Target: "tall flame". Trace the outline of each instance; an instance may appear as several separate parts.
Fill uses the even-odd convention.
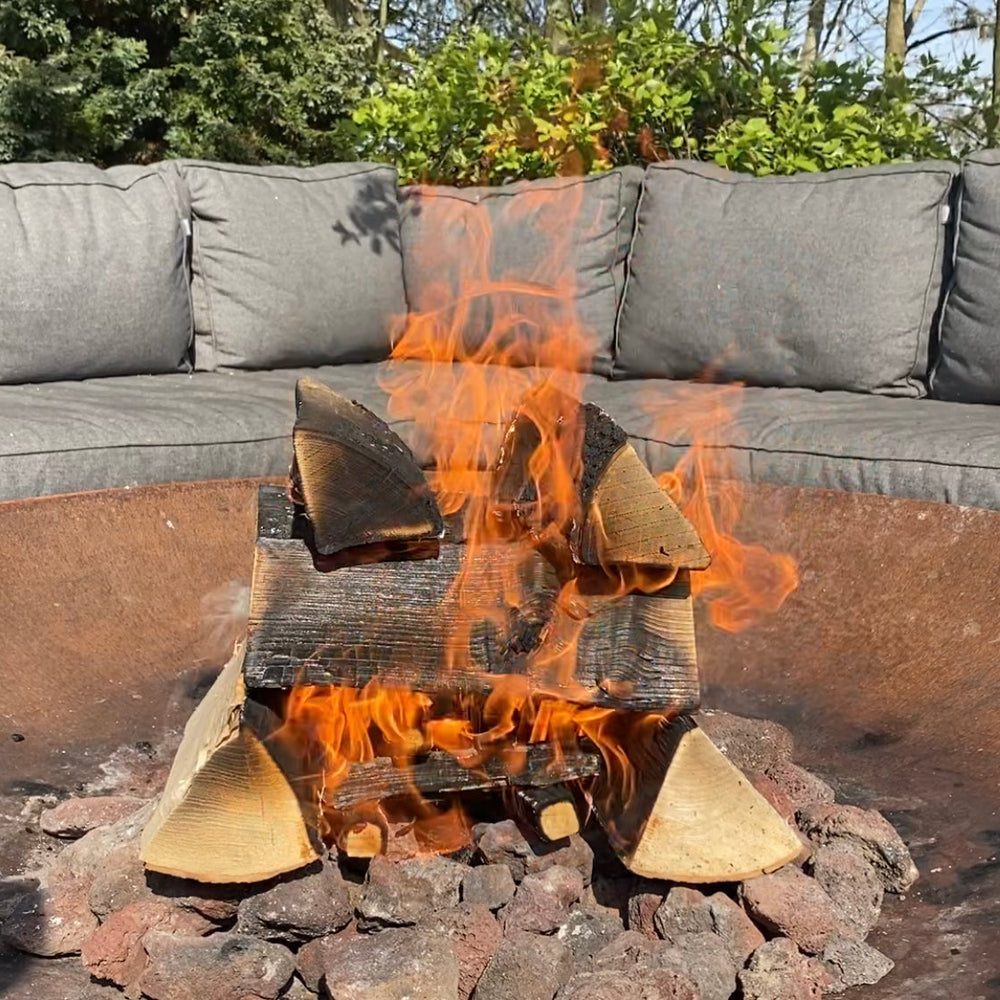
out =
[[[622,713],[573,701],[574,636],[601,602],[632,591],[651,592],[672,582],[672,572],[616,569],[602,574],[600,586],[577,570],[558,570],[573,561],[561,547],[565,528],[582,518],[579,479],[582,459],[579,436],[570,433],[597,341],[578,316],[575,276],[582,184],[554,190],[519,191],[493,220],[481,207],[426,188],[421,192],[423,211],[434,214],[433,230],[450,234],[447,242],[419,246],[422,280],[413,310],[405,318],[383,378],[391,418],[413,422],[416,449],[434,470],[427,475],[445,514],[461,514],[467,555],[446,599],[461,611],[447,653],[452,667],[467,655],[472,627],[486,618],[531,609],[522,571],[542,550],[555,567],[561,584],[549,628],[562,630],[553,662],[537,661],[535,674],[491,677],[492,691],[479,701],[455,694],[450,700],[370,682],[363,690],[299,685],[288,696],[282,738],[295,741],[304,760],[315,761],[319,785],[328,790],[344,779],[351,764],[387,755],[403,762],[429,750],[445,750],[476,766],[511,745],[546,741],[562,753],[584,742],[600,750],[608,776],[628,795],[636,778],[625,749],[631,739],[660,722],[659,713]],[[681,425],[690,431],[693,445],[675,469],[660,479],[700,534],[714,561],[710,570],[691,576],[695,593],[708,601],[713,624],[732,631],[779,607],[798,581],[792,559],[739,543],[732,533],[739,514],[740,493],[713,442],[730,419],[736,390],[721,389],[708,408],[686,398],[656,414],[664,431]],[[526,463],[540,517],[513,531],[490,472],[501,444],[501,432],[519,407],[537,430],[537,442]],[[460,813],[434,811],[415,793],[408,814],[414,826],[425,830],[424,844],[451,841]],[[511,250],[512,233],[526,246],[546,248],[523,260]],[[497,561],[480,554],[499,543],[518,556]],[[542,682],[555,677],[558,688]]]

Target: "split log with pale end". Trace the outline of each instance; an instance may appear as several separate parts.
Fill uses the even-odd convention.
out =
[[[300,496],[313,529],[313,542],[317,552],[327,556],[349,548],[376,543],[412,542],[440,538],[445,530],[441,514],[426,479],[406,444],[381,420],[359,403],[347,400],[315,379],[303,378],[296,383],[296,419],[293,431],[294,463],[292,471],[293,488]]]
[[[794,859],[802,851],[798,835],[690,718],[682,717],[653,729],[641,745],[626,748],[638,775],[634,789],[627,789],[604,776],[598,781],[593,794],[595,813],[607,830],[612,843],[626,867],[640,876],[686,883],[735,882],[771,872]]]
[[[245,650],[241,644],[188,722],[162,796],[142,835],[140,856],[149,870],[212,883],[259,881],[304,866],[321,855],[322,847],[316,834],[315,808],[300,800],[265,740],[272,722],[268,714],[247,702],[242,670]]]
[[[514,810],[546,841],[553,842],[569,837],[579,832],[580,826],[575,799],[571,791],[562,783],[541,787],[522,787],[514,790]]]
[[[369,800],[356,803],[347,809],[328,814],[328,819],[332,828],[333,840],[340,852],[348,857],[361,859],[373,857],[385,853],[389,829],[389,823],[377,800]]]

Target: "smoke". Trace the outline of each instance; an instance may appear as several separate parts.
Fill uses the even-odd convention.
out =
[[[245,632],[248,622],[250,602],[250,587],[244,580],[232,579],[204,595],[201,600],[201,619],[204,624],[203,654],[199,658],[199,662],[220,662],[228,658],[234,644]]]

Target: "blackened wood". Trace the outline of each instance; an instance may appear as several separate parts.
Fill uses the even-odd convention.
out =
[[[259,538],[288,539],[293,538],[293,527],[296,515],[296,506],[285,487],[270,485],[260,485],[258,492],[257,534]]]
[[[603,761],[597,752],[573,751],[558,753],[548,744],[530,744],[525,746],[508,748],[492,756],[472,752],[454,755],[444,751],[433,751],[405,766],[397,766],[390,758],[379,758],[369,762],[353,764],[342,782],[324,794],[324,806],[348,811],[358,803],[417,791],[429,795],[507,787],[538,786],[593,777],[601,773]]]
[[[313,542],[318,553],[330,555],[352,547],[377,543],[441,538],[444,530],[442,517],[426,479],[406,445],[382,420],[358,403],[347,400],[323,384],[308,378],[299,380],[296,386],[296,420],[293,433],[295,459],[292,472],[294,487],[301,497],[313,527]]]
[[[496,675],[527,674],[535,690],[582,703],[658,711],[694,710],[699,699],[689,581],[684,577],[654,595],[630,594],[613,600],[601,595],[556,604],[559,586],[551,567],[541,556],[507,544],[480,548],[470,571],[480,575],[475,592],[496,594],[495,605],[468,608],[451,588],[463,564],[465,547],[443,543],[439,560],[346,566],[329,573],[318,573],[308,549],[299,541],[260,539],[256,549],[245,676],[250,687],[288,687],[296,683],[362,686],[376,676],[385,684],[429,692],[488,692],[497,682]],[[519,576],[521,593],[533,596],[523,608],[508,608],[501,599],[503,581]]]

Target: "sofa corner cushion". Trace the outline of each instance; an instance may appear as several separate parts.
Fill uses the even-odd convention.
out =
[[[339,163],[313,167],[245,166],[197,161],[179,161],[179,167],[190,192],[193,219],[192,290],[195,320],[195,365],[199,370],[226,367],[255,369],[378,360],[388,355],[393,325],[405,312],[395,169],[387,166],[363,163]]]
[[[1000,150],[983,150],[971,156],[963,163],[952,280],[942,313],[938,359],[931,380],[931,394],[940,399],[965,402],[1000,403]]]
[[[710,164],[676,161],[647,168],[619,328],[615,372],[622,377],[692,378],[709,372],[718,379],[757,385],[835,389],[904,396],[923,396],[931,329],[939,302],[945,263],[947,206],[956,166],[943,161],[759,178],[729,172]]]
[[[0,383],[26,383],[129,374],[154,374],[185,371],[193,332],[186,259],[185,191],[174,174],[158,167],[121,166],[105,170],[77,162],[0,166],[0,228],[4,243],[0,259]]]
[[[630,249],[643,173],[639,167],[625,167],[583,177],[548,178],[493,187],[463,188],[417,185],[403,189],[401,199],[401,233],[408,305],[412,311],[435,314],[459,343],[458,356],[483,361],[484,329],[515,331],[507,360],[545,365],[558,364],[610,374],[616,318],[624,288],[626,259]],[[580,335],[568,336],[568,326]]]

